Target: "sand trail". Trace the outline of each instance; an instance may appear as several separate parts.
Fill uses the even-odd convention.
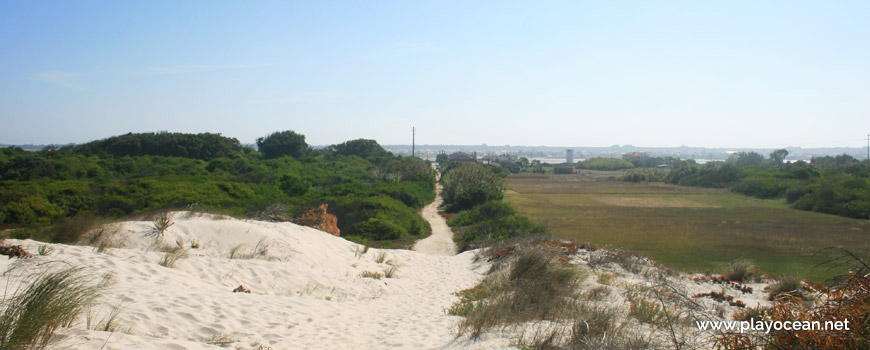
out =
[[[419,252],[432,255],[455,255],[457,249],[453,239],[454,239],[453,233],[444,218],[438,213],[438,209],[444,201],[441,196],[443,189],[440,184],[436,184],[436,200],[424,207],[421,214],[425,220],[429,221],[432,231],[432,235],[415,243],[413,249]]]

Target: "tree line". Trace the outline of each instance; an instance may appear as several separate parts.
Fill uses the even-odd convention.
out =
[[[782,198],[795,209],[814,211],[861,219],[870,219],[870,163],[860,161],[848,155],[816,157],[809,161],[785,162],[788,152],[782,149],[771,152],[768,158],[754,152],[744,152],[736,153],[723,162],[711,162],[699,164],[692,160],[681,160],[670,163],[671,169],[630,169],[623,174],[623,180],[637,182],[643,181],[660,182],[681,185],[721,188],[727,188],[735,192],[759,198]]]

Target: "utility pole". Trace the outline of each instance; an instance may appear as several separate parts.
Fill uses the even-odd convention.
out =
[[[870,161],[870,134],[868,134],[867,139],[868,143],[867,152],[867,160]]]
[[[416,156],[415,155],[415,127],[412,127],[412,157]]]

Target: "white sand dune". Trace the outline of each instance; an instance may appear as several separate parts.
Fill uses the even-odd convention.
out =
[[[103,241],[114,247],[99,253],[94,247],[39,243],[31,240],[7,240],[7,244],[22,245],[25,250],[36,253],[43,244],[53,248],[52,254],[25,259],[0,259],[0,289],[12,294],[26,275],[50,266],[82,266],[95,276],[111,276],[112,282],[89,313],[96,322],[119,309],[115,333],[87,329],[85,317],[64,331],[64,346],[75,349],[178,349],[510,349],[519,335],[547,323],[524,325],[486,333],[477,339],[456,338],[456,325],[462,318],[448,315],[444,311],[459,299],[454,293],[480,283],[490,264],[474,261],[475,251],[456,254],[451,231],[437,211],[441,196],[421,213],[432,224],[433,234],[415,245],[416,251],[369,249],[330,234],[290,223],[272,223],[179,212],[169,214],[174,223],[159,240],[148,235],[153,225],[151,221],[130,221],[104,226]],[[727,289],[706,280],[695,281],[687,274],[651,278],[649,272],[659,275],[647,258],[638,258],[642,272],[629,272],[616,265],[593,267],[589,262],[614,253],[579,251],[570,260],[580,269],[613,274],[615,280],[604,285],[592,275],[580,287],[584,293],[607,288],[609,296],[599,303],[627,315],[629,289],[666,282],[687,295]],[[710,319],[725,319],[737,309],[708,299],[693,299]],[[172,268],[159,264],[170,247],[184,246],[190,255]],[[770,305],[761,291],[765,284],[752,284],[757,293],[744,295],[728,290],[749,306]],[[392,268],[398,268],[392,278],[361,277],[364,272],[382,274]],[[620,316],[641,332],[653,333],[648,327]],[[250,294],[232,292],[240,284],[252,290]],[[694,333],[700,339],[711,334]]]
[[[70,331],[66,344],[77,349],[194,349],[219,348],[206,342],[219,340],[232,341],[223,345],[239,349],[424,349],[457,347],[453,327],[458,317],[446,315],[444,310],[457,300],[454,292],[471,287],[480,281],[486,267],[473,264],[473,251],[451,256],[435,256],[414,251],[370,249],[363,254],[361,246],[323,232],[289,223],[273,223],[188,215],[182,211],[170,215],[175,224],[167,230],[160,244],[175,246],[177,240],[187,247],[196,241],[200,248],[189,249],[190,257],[179,262],[175,269],[158,265],[164,253],[154,250],[155,239],[145,236],[152,223],[147,221],[117,223],[111,236],[122,248],[111,248],[102,254],[87,246],[52,245],[55,251],[49,256],[39,256],[26,260],[0,259],[0,270],[5,271],[14,263],[35,265],[48,261],[64,261],[75,266],[85,266],[96,275],[111,274],[113,282],[99,302],[104,306],[94,314],[107,316],[111,306],[120,307],[119,326],[127,332],[113,334],[86,330],[82,322]],[[382,273],[391,265],[399,266],[394,278],[373,279],[359,276],[365,271]],[[41,242],[9,240],[10,244],[22,244],[27,251],[36,252]],[[260,255],[252,259],[229,259],[230,250],[241,245],[236,254]],[[241,284],[252,290],[251,294],[231,292]],[[387,262],[379,263],[374,260],[385,253]],[[2,283],[16,279],[9,273]]]

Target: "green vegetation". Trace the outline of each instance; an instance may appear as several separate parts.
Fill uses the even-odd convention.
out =
[[[604,158],[599,157],[587,159],[578,163],[576,167],[580,169],[599,170],[616,170],[629,169],[634,167],[634,164],[628,160],[612,158]]]
[[[272,215],[295,217],[323,203],[329,204],[329,212],[336,215],[342,235],[355,235],[377,240],[421,234],[428,231],[428,225],[416,211],[434,199],[435,173],[427,162],[416,158],[393,156],[371,140],[355,140],[321,150],[311,150],[300,135],[287,130],[259,139],[262,152],[238,146],[238,141],[213,134],[177,134],[173,133],[129,134],[81,145],[31,152],[16,148],[0,149],[0,228],[17,229],[10,234],[18,238],[31,237],[46,241],[73,242],[105,218],[114,219],[133,214],[167,208],[202,210],[249,217]],[[387,232],[377,231],[388,226]]]
[[[870,222],[824,214],[790,209],[784,201],[758,199],[715,189],[679,186],[657,183],[649,184],[633,183],[615,180],[610,172],[592,172],[592,174],[548,176],[542,175],[513,175],[507,178],[508,192],[506,202],[534,222],[545,222],[553,235],[592,242],[600,246],[625,247],[677,268],[701,271],[725,271],[729,263],[740,258],[750,258],[763,271],[778,275],[793,275],[819,282],[845,272],[814,267],[832,256],[818,250],[833,246],[849,247],[855,254],[870,255]]]
[[[669,170],[656,168],[634,168],[626,171],[622,174],[621,178],[623,181],[634,182],[664,182],[669,174]]]
[[[759,198],[784,198],[793,208],[820,212],[861,219],[870,219],[870,163],[862,163],[848,155],[816,158],[809,162],[781,163],[787,153],[780,150],[772,152],[771,159],[764,159],[758,153],[738,153],[726,162],[715,162],[699,165],[691,161],[680,162],[664,179],[666,183],[693,186],[728,188],[735,192]]]
[[[487,246],[493,241],[533,234],[541,234],[548,233],[548,228],[532,223],[528,218],[519,215],[510,205],[502,201],[491,201],[469,210],[462,211],[448,221],[449,226],[467,226],[459,239],[460,249],[464,250]]]
[[[532,321],[549,320],[561,320],[571,316],[577,295],[574,289],[588,275],[575,267],[558,265],[556,261],[559,256],[557,252],[540,247],[526,249],[518,253],[516,261],[509,266],[488,276],[478,286],[459,292],[460,300],[449,309],[448,313],[466,317],[459,325],[459,334],[468,333],[474,336],[493,328]]]
[[[442,178],[444,200],[447,205],[447,212],[454,213],[462,210],[466,210],[489,201],[502,199],[504,194],[504,171],[497,167],[490,167],[474,163],[452,162],[444,172]]]
[[[305,136],[289,130],[288,131],[276,132],[266,137],[257,138],[257,145],[259,150],[266,159],[278,158],[284,156],[289,156],[298,159],[303,157],[309,153],[309,148],[305,140]]]
[[[454,162],[449,164],[442,178],[444,186],[444,195],[447,206],[447,212],[456,213],[447,223],[451,226],[457,228],[460,233],[457,240],[461,250],[465,250],[487,246],[495,241],[532,234],[549,232],[545,227],[532,223],[528,218],[518,215],[514,209],[501,200],[504,196],[504,178],[507,174],[500,167],[492,167],[471,163],[464,163]]]
[[[230,156],[234,153],[242,151],[240,143],[235,139],[223,137],[219,134],[204,133],[198,134],[190,134],[161,132],[159,133],[144,133],[134,134],[130,133],[71,147],[62,147],[60,151],[67,151],[71,148],[73,152],[87,156],[96,155],[104,156],[109,155],[118,157],[129,156],[133,157],[147,155],[157,156],[190,158],[204,160]]]

